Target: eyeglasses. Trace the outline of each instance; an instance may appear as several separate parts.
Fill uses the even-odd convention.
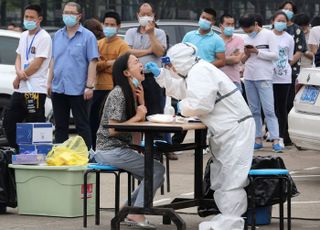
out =
[[[63,15],[79,15],[79,13],[75,12],[71,12],[65,11],[67,12],[63,12]]]

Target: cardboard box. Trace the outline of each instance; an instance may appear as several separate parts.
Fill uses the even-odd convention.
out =
[[[46,143],[52,143],[53,139],[53,127],[52,123],[17,123],[16,128],[16,143],[19,144],[27,144]]]
[[[17,165],[35,165],[45,163],[45,155],[43,154],[20,154],[16,155],[12,155],[12,164]]]
[[[19,144],[19,154],[42,154],[47,155],[49,151],[53,148],[53,144]]]

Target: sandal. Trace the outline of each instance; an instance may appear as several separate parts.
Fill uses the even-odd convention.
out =
[[[156,226],[152,224],[146,219],[144,221],[140,222],[138,222],[125,218],[123,222],[120,223],[122,223],[129,226],[133,227],[137,227],[141,229],[156,229]]]

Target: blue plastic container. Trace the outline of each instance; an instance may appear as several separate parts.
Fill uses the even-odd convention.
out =
[[[269,225],[271,222],[272,206],[268,206],[266,207],[260,207],[256,208],[256,225]],[[252,221],[252,220],[251,216],[252,212],[250,209],[248,212],[248,224],[251,225]]]

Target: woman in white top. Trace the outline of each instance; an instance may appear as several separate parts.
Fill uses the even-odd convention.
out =
[[[285,133],[287,129],[287,119],[288,117],[287,104],[290,87],[292,81],[291,74],[292,76],[292,71],[290,63],[293,59],[294,47],[294,42],[293,37],[286,32],[287,24],[288,19],[286,14],[282,11],[277,11],[274,15],[272,19],[273,33],[277,42],[278,50],[278,59],[275,61],[273,61],[274,67],[273,87],[274,97],[274,101],[275,111],[278,119],[279,125],[279,129],[280,143],[283,147],[283,140]]]

